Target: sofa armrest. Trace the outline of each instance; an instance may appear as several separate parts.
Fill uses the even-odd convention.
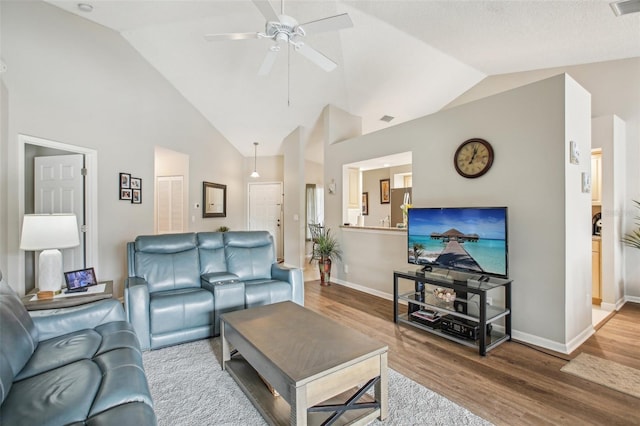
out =
[[[292,301],[304,307],[304,281],[302,271],[300,268],[289,268],[276,263],[272,264],[271,272],[272,279],[289,282],[292,287]]]
[[[125,280],[124,293],[126,318],[132,325],[140,343],[141,350],[145,351],[150,349],[150,326],[149,309],[150,303],[148,285],[145,279],[138,277],[130,277]]]
[[[42,341],[84,329],[91,329],[103,324],[115,321],[125,321],[125,313],[119,301],[115,299],[107,299],[74,307],[70,307],[58,309],[35,311],[29,312],[39,333],[39,340]]]

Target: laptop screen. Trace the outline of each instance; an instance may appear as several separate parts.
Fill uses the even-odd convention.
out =
[[[67,288],[70,290],[96,285],[97,281],[95,275],[94,268],[88,268],[80,270],[67,272],[64,273]]]

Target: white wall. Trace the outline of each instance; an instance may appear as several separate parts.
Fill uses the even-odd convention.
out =
[[[6,265],[5,276],[14,288],[24,291],[22,253],[18,250],[22,211],[17,204],[18,156],[18,134],[24,134],[93,149],[98,152],[98,234],[101,277],[114,280],[115,294],[121,294],[126,271],[125,243],[142,234],[152,234],[154,225],[152,200],[155,146],[159,146],[184,153],[190,157],[189,205],[201,201],[202,181],[222,182],[228,186],[228,210],[227,225],[234,229],[243,229],[246,222],[244,157],[209,123],[117,33],[42,2],[1,2],[2,57],[9,69],[1,75],[4,84],[2,116],[8,127],[2,134],[2,152],[0,168],[7,177],[1,181],[8,186],[0,201],[2,232],[7,238],[6,251],[2,253],[1,265]],[[118,172],[128,172],[144,180],[143,204],[120,203],[118,194]],[[197,220],[190,230],[209,229],[209,222]]]
[[[413,206],[507,206],[509,210],[509,247],[510,277],[514,280],[512,305],[514,337],[566,353],[569,345],[591,327],[584,296],[590,291],[590,279],[567,272],[569,268],[590,269],[590,228],[582,224],[590,219],[591,195],[581,193],[579,175],[590,168],[588,162],[570,168],[565,158],[568,151],[568,137],[575,138],[582,152],[590,151],[590,124],[589,95],[566,75],[555,77],[449,109],[377,132],[338,143],[325,145],[325,181],[337,180],[338,193],[342,187],[342,164],[411,150],[413,157]],[[388,267],[402,261],[407,269],[405,244],[391,243],[389,238],[373,238],[369,235],[344,230],[338,233],[344,246],[359,248],[345,252],[344,263],[349,264],[349,276],[344,274],[342,264],[333,271],[337,279],[392,294],[392,270]],[[494,146],[495,160],[492,169],[480,179],[464,179],[454,171],[452,158],[458,145],[473,136],[486,139]],[[339,229],[342,193],[327,196],[325,205],[327,226]],[[566,197],[576,203],[569,211],[565,206]],[[577,220],[566,216],[576,212],[585,217]],[[565,263],[570,250],[573,264]],[[565,294],[567,288],[575,289],[575,294]],[[568,234],[575,241],[565,241]],[[571,327],[562,327],[570,321]]]
[[[616,170],[623,170],[623,179],[625,183],[624,202],[622,232],[629,232],[634,226],[635,209],[629,208],[632,199],[640,200],[640,167],[637,166],[640,161],[640,57],[620,60],[548,69],[492,76],[487,78],[451,103],[449,107],[458,105],[564,72],[569,74],[592,95],[592,117],[617,115],[625,124],[626,140],[624,148],[624,158],[620,158],[619,162],[625,162],[624,166],[615,165]],[[640,250],[623,247],[624,269],[624,287],[625,299],[640,303]]]
[[[624,179],[625,175],[625,133],[626,125],[620,118],[614,115],[597,117],[592,120],[592,148],[600,148],[602,152],[602,203],[601,210],[603,223],[601,261],[602,291],[602,307],[610,311],[620,307],[624,299],[624,267],[622,235],[625,206],[625,192],[626,184]]]
[[[285,264],[299,268],[305,264],[305,230],[306,226],[305,215],[305,185],[304,181],[305,173],[304,146],[301,135],[301,129],[297,128],[283,140],[283,147],[285,152],[284,161],[284,247]]]

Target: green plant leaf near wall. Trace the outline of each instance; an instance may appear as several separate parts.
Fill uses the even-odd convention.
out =
[[[622,239],[622,241],[625,245],[639,249],[640,249],[640,214],[635,216],[635,223],[637,228],[626,234]],[[636,207],[640,212],[640,201],[632,200]]]

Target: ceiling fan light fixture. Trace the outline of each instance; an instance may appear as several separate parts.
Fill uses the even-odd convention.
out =
[[[620,1],[610,2],[610,7],[611,7],[616,16],[620,16],[632,13],[640,12],[640,0],[624,0]]]
[[[258,142],[254,142],[254,170],[251,174],[250,177],[253,178],[259,178],[260,176],[258,172],[257,171],[257,150]]]

